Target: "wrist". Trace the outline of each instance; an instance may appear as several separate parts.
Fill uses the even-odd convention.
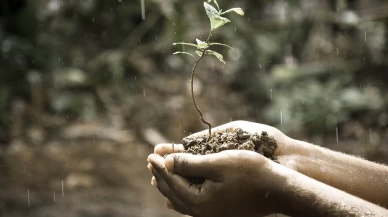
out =
[[[257,176],[263,178],[257,179],[256,185],[258,189],[256,196],[263,197],[269,202],[268,204],[272,213],[280,213],[284,214],[289,215],[293,212],[289,206],[290,203],[292,203],[292,197],[290,188],[295,181],[294,175],[292,170],[279,164],[272,161],[269,161],[267,166],[263,167],[270,173],[266,173],[261,170]],[[267,187],[263,188],[266,185],[262,186],[267,182]],[[264,194],[262,193],[264,189]]]
[[[300,204],[308,203],[312,201],[316,201],[315,195],[308,190],[309,183],[308,178],[302,174],[281,165],[278,166],[283,168],[281,170],[281,175],[278,179],[283,181],[278,187],[276,194],[276,212],[281,213],[285,215],[292,216],[304,216],[309,213],[313,215],[314,211],[310,209],[313,207],[305,206]]]

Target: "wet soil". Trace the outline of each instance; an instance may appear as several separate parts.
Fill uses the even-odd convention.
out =
[[[248,150],[256,152],[263,155],[268,158],[275,160],[274,153],[277,147],[277,141],[272,137],[268,136],[267,132],[263,131],[261,134],[255,133],[251,134],[238,128],[231,132],[215,133],[209,140],[208,135],[204,135],[196,137],[190,136],[183,139],[182,143],[185,148],[185,152],[198,155],[205,155],[209,154],[216,153],[226,150]]]

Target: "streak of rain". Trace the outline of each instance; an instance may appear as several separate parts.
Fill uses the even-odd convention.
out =
[[[280,111],[280,119],[282,125],[283,123],[283,113],[284,112]]]
[[[336,128],[336,140],[337,144],[339,141],[338,128],[337,126]]]
[[[141,15],[143,20],[147,19],[146,18],[145,9],[145,5],[144,0],[140,0],[141,4]]]
[[[28,189],[27,197],[28,201],[28,207],[30,207],[30,190]]]
[[[64,184],[62,179],[61,183],[62,195],[62,197],[64,197]]]

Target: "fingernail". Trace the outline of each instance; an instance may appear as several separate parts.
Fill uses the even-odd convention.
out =
[[[147,166],[148,170],[152,171],[152,166],[149,162]]]
[[[174,209],[173,205],[171,203],[167,203],[166,205],[168,209]]]
[[[169,209],[174,209],[174,208],[170,200],[167,200],[166,203],[166,207]]]
[[[152,177],[151,181],[151,185],[154,185],[152,186],[157,187],[157,183],[155,177]]]

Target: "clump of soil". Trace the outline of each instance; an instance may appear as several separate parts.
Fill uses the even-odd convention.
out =
[[[263,131],[261,134],[255,133],[251,134],[238,128],[231,132],[217,133],[211,137],[208,142],[208,135],[205,135],[197,137],[190,136],[183,139],[182,143],[186,151],[184,152],[199,155],[205,155],[209,154],[216,153],[226,150],[247,150],[254,151],[261,154],[270,159],[275,160],[274,153],[277,147],[277,141],[272,137],[268,136],[267,132]]]

